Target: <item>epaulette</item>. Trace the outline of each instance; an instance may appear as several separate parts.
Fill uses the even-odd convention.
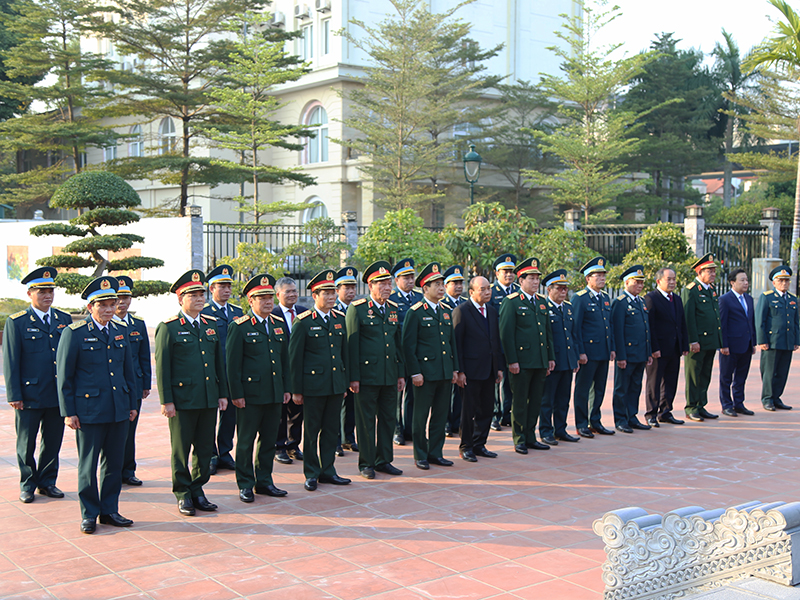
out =
[[[80,320],[82,321],[75,322],[69,325],[69,329],[75,330],[83,326],[88,325],[88,322],[84,320]]]
[[[585,289],[583,289],[576,293],[576,295],[581,296],[585,295],[587,293],[587,289],[583,288]]]
[[[242,316],[235,319],[234,318],[234,322],[239,325],[240,325],[245,322],[249,319],[249,316],[245,315]]]
[[[572,305],[571,304],[571,302],[566,300],[565,299],[564,304]]]
[[[169,323],[171,322],[179,319],[179,317],[178,315],[174,315],[165,320],[164,323]]]
[[[695,287],[696,283],[694,281],[687,285],[687,289],[693,289]]]
[[[18,312],[11,315],[7,318],[14,319],[19,318],[27,313],[27,310],[23,310],[23,311]]]
[[[617,298],[617,300],[624,300],[628,298],[628,297],[626,294],[622,293]]]
[[[145,320],[133,314],[128,313],[132,320],[136,320],[143,321]]]
[[[360,298],[362,299],[355,300],[352,304],[356,306],[366,303],[368,301],[367,298]]]
[[[282,316],[278,316],[273,314],[271,314],[272,318],[278,320],[282,322],[284,322],[284,318]]]
[[[303,313],[297,316],[296,318],[300,320],[305,318],[312,314],[313,311],[312,310],[308,310]]]
[[[127,323],[126,323],[120,319],[116,319],[115,317],[114,322],[116,325],[120,325],[127,328]]]
[[[514,293],[508,295],[506,298],[511,299],[515,298],[519,296],[519,292],[514,292]]]
[[[391,300],[387,300],[387,303],[395,307],[398,307],[398,304],[395,302]]]
[[[215,321],[217,320],[217,317],[211,316],[212,315],[203,314],[202,317],[208,319]]]
[[[546,300],[547,298],[546,296],[542,294],[537,292],[536,295],[538,297]]]
[[[229,302],[228,305],[234,308],[242,310],[241,306],[237,305],[234,304]]]
[[[207,308],[211,306],[211,304],[209,303],[205,303],[203,308]]]
[[[345,316],[345,313],[341,311],[336,309],[332,309],[332,313],[333,312],[343,317]]]
[[[423,306],[423,302],[421,300],[410,307],[410,310],[417,310]]]
[[[774,293],[774,290],[768,290],[770,291],[766,291],[765,290],[764,295],[769,295]],[[12,317],[13,319],[13,316]]]

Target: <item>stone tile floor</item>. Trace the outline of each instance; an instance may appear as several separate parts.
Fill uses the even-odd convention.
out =
[[[457,439],[448,439],[444,454],[457,462],[453,468],[432,467],[427,473],[414,468],[409,445],[397,448],[395,464],[406,472],[399,478],[378,473],[374,482],[358,478],[356,455],[349,452],[335,463],[340,474],[354,479],[348,488],[321,485],[316,493],[304,492],[301,465],[275,465],[276,484],[290,492],[284,500],[258,496],[254,505],[239,502],[233,473],[225,470],[207,485],[207,496],[221,506],[218,512],[189,518],[179,516],[170,490],[168,429],[155,397],[145,401],[138,437],[139,477],[145,481],[143,488],[123,488],[120,513],[136,521],[132,528],[120,531],[100,524],[94,536],[79,533],[74,434],[66,431],[58,484],[68,498],[56,501],[40,496],[30,506],[19,503],[13,415],[0,386],[0,598],[152,598],[221,600],[229,598],[354,599],[598,599],[602,595],[601,565],[605,557],[601,541],[591,530],[592,521],[610,510],[631,505],[661,512],[683,506],[725,507],[749,500],[800,500],[800,376],[794,368],[784,400],[798,408],[788,412],[768,413],[760,408],[757,356],[747,388],[748,405],[757,412],[753,417],[730,418],[586,440],[523,456],[514,453],[508,428],[491,435],[489,447],[501,455],[472,465],[457,459]],[[709,408],[719,413],[716,380],[711,387]],[[611,426],[610,399],[606,398],[604,422]]]

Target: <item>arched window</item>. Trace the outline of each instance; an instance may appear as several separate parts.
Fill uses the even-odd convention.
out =
[[[176,143],[176,130],[172,118],[166,117],[161,122],[159,126],[159,156],[174,150]]]
[[[310,108],[304,121],[308,128],[315,133],[315,137],[311,138],[307,138],[307,143],[303,158],[303,163],[315,163],[328,161],[328,119],[327,112],[319,103]]]
[[[326,206],[319,197],[314,196],[308,199],[307,202],[308,208],[306,208],[303,214],[303,223],[306,223],[314,219],[328,216],[328,212]]]
[[[131,139],[128,144],[128,157],[142,157],[144,154],[144,143],[142,133],[142,129],[140,125],[134,125],[130,130]]]

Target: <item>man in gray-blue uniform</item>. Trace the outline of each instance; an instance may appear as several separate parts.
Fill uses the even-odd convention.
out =
[[[88,302],[89,317],[66,328],[62,335],[57,352],[57,384],[61,414],[66,425],[76,431],[76,443],[78,456],[78,493],[82,519],[79,530],[87,534],[94,534],[98,516],[101,523],[119,527],[130,527],[134,522],[119,514],[119,502],[125,446],[130,422],[136,418],[138,405],[133,393],[134,378],[133,361],[124,325],[113,320],[117,299],[118,280],[110,276],[103,276],[92,281],[84,290],[81,297]],[[98,462],[101,462],[100,483],[97,476]]]
[[[512,254],[504,254],[495,259],[493,266],[495,273],[495,281],[491,288],[492,296],[489,304],[499,313],[501,303],[505,297],[520,290],[520,286],[515,281],[516,256]],[[495,431],[501,431],[502,426],[511,426],[511,410],[513,397],[508,368],[504,360],[504,365],[502,381],[495,385],[495,407],[494,416],[490,428]]]
[[[762,378],[762,404],[767,411],[778,409],[788,410],[792,408],[784,403],[781,398],[787,379],[793,352],[800,348],[800,325],[798,307],[798,297],[789,293],[792,271],[788,266],[782,265],[772,270],[769,275],[775,289],[763,293],[758,302],[755,316],[757,341],[761,349],[760,367]]]
[[[336,452],[336,456],[344,456],[344,450],[358,452],[355,433],[355,420],[354,393],[348,389],[344,397],[341,414],[341,429]],[[358,270],[351,266],[346,266],[338,271],[335,281],[337,296],[334,309],[346,314],[348,308],[355,298]]]
[[[206,303],[200,313],[216,317],[216,327],[219,335],[223,365],[226,360],[226,345],[228,326],[237,318],[241,317],[244,313],[241,307],[228,302],[232,292],[233,274],[233,269],[230,265],[222,264],[210,271],[207,276],[207,281],[211,295],[211,301]],[[233,440],[236,424],[236,407],[229,401],[226,410],[220,411],[215,451],[211,460],[210,471],[213,476],[219,467],[235,471],[235,462],[231,454],[234,448]],[[223,393],[228,397],[228,390],[224,388]]]
[[[416,275],[415,268],[415,261],[411,258],[405,258],[398,261],[391,270],[395,283],[396,289],[391,295],[389,299],[398,305],[398,319],[400,327],[402,328],[407,311],[415,304],[423,299],[423,295],[414,289]],[[409,373],[403,373],[406,380],[402,391],[398,391],[397,414],[397,423],[393,442],[397,445],[404,445],[406,440],[412,439],[413,408],[414,390]]]
[[[598,256],[588,262],[580,269],[587,282],[587,287],[576,294],[572,300],[575,325],[574,331],[579,354],[580,369],[575,377],[574,408],[577,433],[582,437],[593,438],[595,433],[603,435],[613,435],[615,432],[604,427],[601,422],[601,409],[608,377],[609,361],[615,361],[614,335],[611,323],[611,301],[609,295],[602,291],[605,286],[606,277],[605,258]]]
[[[558,445],[558,441],[577,442],[581,439],[567,433],[567,419],[570,401],[573,373],[578,371],[578,351],[575,341],[574,328],[574,316],[572,304],[566,300],[569,282],[566,269],[558,269],[543,278],[543,283],[547,291],[547,303],[555,356],[555,368],[546,378],[539,423],[539,432],[543,442],[552,446]]]
[[[649,324],[648,310],[640,295],[644,285],[645,278],[642,265],[631,265],[620,277],[624,285],[624,292],[617,297],[612,305],[612,319],[616,356],[614,379],[613,406],[616,430],[626,433],[632,433],[634,429],[645,430],[651,429],[650,425],[641,423],[637,418],[638,407],[645,367],[652,364],[652,351]]]
[[[127,276],[117,276],[119,284],[117,295],[118,299],[115,315],[115,320],[121,321],[126,325],[125,329],[133,360],[134,379],[132,392],[134,398],[137,402],[137,416],[130,424],[125,450],[122,478],[122,483],[133,486],[141,486],[142,482],[135,474],[136,467],[135,454],[135,435],[141,410],[142,399],[149,397],[151,386],[151,356],[149,338],[146,325],[144,320],[129,313],[134,285],[133,280]]]
[[[445,303],[453,312],[457,306],[469,300],[466,297],[462,296],[464,284],[463,268],[460,264],[448,267],[444,274],[445,294],[441,302]],[[460,430],[460,426],[462,407],[461,387],[454,385],[452,386],[450,407],[445,432],[446,437],[451,437]]]
[[[52,307],[57,271],[51,267],[41,267],[28,274],[21,282],[27,286],[31,305],[28,309],[10,315],[5,324],[3,340],[4,371],[7,400],[14,409],[17,460],[20,471],[20,502],[33,503],[35,490],[51,498],[64,498],[63,492],[56,487],[64,424],[59,411],[56,381],[56,352],[62,332],[72,321],[69,315]],[[35,456],[36,437],[41,429],[41,436],[38,466]]]

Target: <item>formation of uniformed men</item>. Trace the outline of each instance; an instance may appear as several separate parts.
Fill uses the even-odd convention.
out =
[[[568,271],[558,268],[543,277],[539,259],[504,254],[495,261],[496,284],[478,276],[471,279],[464,297],[464,268],[431,262],[418,271],[412,258],[369,264],[362,276],[370,295],[355,299],[356,269],[324,270],[309,282],[313,308],[298,307],[296,283],[286,277],[276,281],[266,273],[256,275],[243,286],[248,312],[229,302],[233,268],[222,264],[206,275],[193,268],[171,286],[181,310],[157,326],[154,351],[160,402],[170,430],[172,486],[181,515],[217,509],[202,489],[217,468],[234,469],[241,502],[254,502],[255,495],[286,496],[273,482],[273,464],[303,460],[306,490],[313,491],[320,484],[349,485],[335,470],[335,458],[346,448],[357,453],[360,476],[374,480],[376,472],[403,474],[393,463],[393,444],[412,443],[416,468],[454,465],[443,453],[446,432],[460,433],[459,457],[469,462],[498,456],[486,447],[489,431],[510,424],[516,453],[616,433],[600,421],[610,361],[614,364],[612,404],[615,430],[626,433],[682,422],[672,414],[680,357],[684,357],[687,419],[698,421],[718,418],[706,409],[715,353],[720,352],[720,399],[725,416],[753,415],[744,405],[744,383],[756,344],[761,348],[762,403],[765,410],[790,409],[782,400],[793,352],[800,348],[800,315],[797,296],[788,292],[791,270],[783,265],[769,273],[773,288],[753,303],[744,271],[729,274],[730,291],[717,299],[715,258],[709,253],[693,264],[698,277],[675,296],[675,271],[665,267],[656,274],[657,288],[641,298],[645,277],[642,265],[632,265],[621,275],[623,290],[613,301],[606,292],[606,263],[598,256],[582,267],[587,286],[568,300]],[[83,292],[90,316],[73,324],[70,315],[53,308],[56,269],[41,267],[24,278],[32,306],[8,318],[3,339],[4,366],[8,400],[15,410],[21,503],[33,502],[35,490],[54,499],[65,496],[56,486],[59,453],[65,424],[76,431],[81,532],[94,533],[97,521],[122,528],[133,523],[118,513],[121,483],[136,486],[135,435],[141,403],[151,389],[150,349],[145,322],[129,312],[135,282],[125,276],[95,278]],[[637,418],[645,371],[648,377],[645,422]],[[574,399],[575,438],[566,429],[571,394]],[[207,280],[213,296],[205,304]]]

